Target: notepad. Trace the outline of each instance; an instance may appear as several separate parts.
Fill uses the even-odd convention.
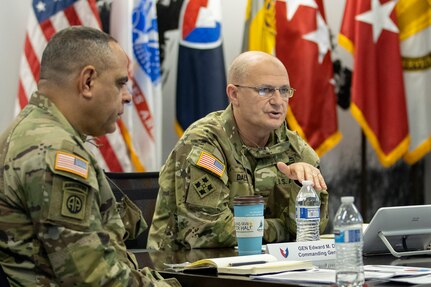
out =
[[[193,269],[198,269],[201,273],[203,268],[216,268],[217,273],[224,274],[249,275],[255,275],[268,274],[288,271],[293,270],[302,270],[311,269],[315,266],[309,261],[279,261],[276,257],[269,254],[261,254],[257,255],[239,256],[204,259],[193,262],[184,266],[184,271],[193,272]]]

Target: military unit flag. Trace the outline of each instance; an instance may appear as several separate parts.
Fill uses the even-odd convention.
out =
[[[351,112],[362,128],[367,138],[375,150],[382,165],[386,167],[390,166],[403,156],[407,151],[409,140],[407,115],[402,67],[401,62],[399,32],[395,9],[396,1],[390,0],[347,0],[339,38],[340,45],[353,54],[354,64],[351,94]]]
[[[220,0],[207,1],[193,0],[187,0],[183,2],[180,17],[180,40],[178,57],[176,111],[177,121],[176,130],[178,135],[181,136],[184,130],[193,122],[203,117],[210,112],[223,109],[227,106],[227,97],[225,91],[226,81],[224,60],[222,43],[221,18],[221,7]]]
[[[161,144],[162,138],[161,131],[162,119],[161,110],[162,106],[160,62],[157,19],[156,14],[156,0],[113,0],[111,8],[110,33],[117,39],[128,55],[130,60],[130,71],[129,80],[130,88],[133,98],[133,105],[126,106],[123,120],[125,127],[120,129],[126,141],[134,170],[139,171],[156,171],[160,169],[161,163]]]
[[[431,86],[431,1],[415,0],[398,0],[396,7],[396,11],[399,29],[399,36],[401,43],[401,51],[403,72],[407,107],[410,142],[408,151],[404,156],[405,161],[410,164],[413,164],[422,158],[431,151]]]
[[[322,0],[289,0],[276,2],[276,41],[275,54],[284,64],[288,70],[291,86],[297,90],[294,97],[289,102],[287,120],[290,128],[297,131],[316,151],[320,157],[337,144],[341,139],[341,134],[338,129],[335,88],[333,77],[333,71],[331,55],[331,47],[329,30],[325,20],[325,14]]]
[[[248,0],[247,4],[244,29],[244,34],[242,48],[243,51],[251,51],[256,50],[265,52],[273,55],[275,51],[275,37],[276,33],[275,26],[275,0]]]

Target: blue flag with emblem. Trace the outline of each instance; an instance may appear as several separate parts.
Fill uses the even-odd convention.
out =
[[[178,62],[176,112],[177,120],[176,129],[179,136],[181,136],[184,130],[195,121],[205,116],[210,112],[223,109],[227,106],[228,101],[225,92],[226,80],[221,31],[221,10],[220,1],[204,1],[188,0],[183,3],[180,18],[180,40]]]
[[[113,0],[111,10],[110,33],[118,40],[130,59],[129,66],[129,87],[134,101],[125,107],[123,119],[126,128],[121,130],[124,138],[128,139],[127,143],[128,151],[132,160],[134,171],[154,171],[159,170],[161,165],[162,135],[162,98],[158,35],[158,30],[156,10],[156,0]]]

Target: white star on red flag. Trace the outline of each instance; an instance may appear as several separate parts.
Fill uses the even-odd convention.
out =
[[[329,34],[329,30],[327,26],[320,13],[318,12],[316,16],[317,22],[317,29],[314,31],[303,35],[303,38],[309,41],[314,42],[318,45],[319,54],[318,59],[319,63],[323,63],[322,62],[325,56],[331,48],[330,43]]]
[[[287,18],[289,22],[293,17],[297,10],[300,5],[315,8],[317,9],[318,7],[315,1],[313,0],[286,0],[286,6]]]
[[[276,33],[275,54],[283,63],[291,76],[290,84],[298,90],[300,96],[289,101],[289,110],[287,116],[287,121],[290,129],[294,130],[312,146],[320,156],[335,146],[341,140],[341,134],[338,130],[337,120],[336,99],[334,87],[331,81],[333,74],[331,55],[331,47],[328,27],[325,23],[325,18],[323,0],[285,0],[275,2]]]
[[[385,30],[397,33],[399,32],[398,28],[395,23],[391,20],[390,15],[396,4],[396,1],[390,1],[382,5],[381,6],[380,0],[372,0],[371,5],[372,3],[372,9],[364,13],[360,14],[355,17],[356,20],[372,25],[373,40],[375,44],[379,38],[381,34],[382,30]]]

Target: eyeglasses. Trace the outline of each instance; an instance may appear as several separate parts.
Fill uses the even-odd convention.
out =
[[[255,90],[258,94],[260,96],[269,98],[273,96],[276,90],[278,90],[282,98],[286,100],[293,97],[294,93],[296,90],[294,88],[288,87],[283,87],[277,88],[270,86],[261,86],[255,87],[249,86],[245,86],[234,84],[234,86],[241,88],[247,88]]]

